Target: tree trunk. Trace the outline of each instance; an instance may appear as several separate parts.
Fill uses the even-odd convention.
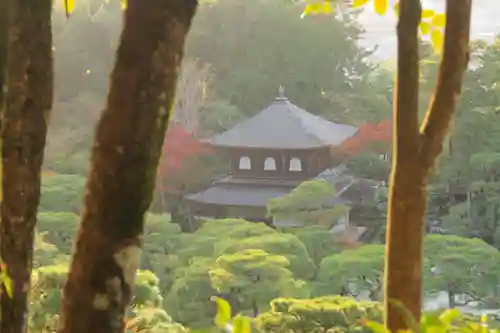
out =
[[[8,13],[7,11],[8,1],[0,1],[0,112],[2,111],[4,104],[4,92],[5,86],[4,88],[6,70],[7,52],[7,41]],[[1,126],[1,120],[0,123]]]
[[[448,303],[449,303],[448,307],[451,309],[455,308],[456,307],[455,294],[453,291],[449,291],[447,292],[448,296]]]
[[[0,244],[0,255],[7,267],[7,272],[13,283],[13,298],[8,297],[5,292],[1,294],[0,309],[1,320],[0,325],[0,333],[25,333],[28,307],[27,295],[29,290],[32,265],[34,231],[38,206],[40,198],[40,180],[49,114],[52,106],[53,82],[53,70],[51,24],[51,14],[52,4],[51,0],[12,1],[5,1],[9,4],[8,24],[9,28],[7,49],[8,49],[6,74],[8,85],[8,89],[5,95],[5,104],[1,136],[2,146],[2,181],[3,199],[1,203]]]
[[[59,333],[100,333],[123,332],[125,310],[130,300],[136,271],[140,261],[144,214],[151,202],[157,167],[174,97],[176,84],[183,54],[184,43],[197,7],[197,0],[128,0],[124,25],[113,71],[107,105],[98,123],[92,151],[91,168],[86,186],[85,207],[76,241],[76,245],[67,283],[64,288]]]
[[[443,143],[448,131],[460,94],[463,74],[467,67],[471,5],[471,0],[446,0],[446,14],[447,18],[444,47],[436,88],[421,129],[418,128],[418,83],[419,73],[418,60],[418,30],[421,14],[421,0],[400,0],[399,19],[397,30],[398,40],[398,79],[396,85],[394,119],[395,142],[393,149],[393,169],[391,175],[388,211],[386,247],[385,306],[386,324],[392,332],[412,328],[420,321],[421,305],[422,245],[425,224],[427,195],[426,185],[437,158],[443,150]],[[413,315],[415,322],[408,320],[402,307],[406,308]]]

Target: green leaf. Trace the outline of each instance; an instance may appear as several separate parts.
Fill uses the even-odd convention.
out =
[[[364,323],[364,327],[365,326],[369,328],[374,332],[372,333],[390,333],[388,329],[382,324],[377,322],[372,321],[368,321]]]
[[[225,325],[229,323],[231,319],[231,308],[229,303],[225,300],[221,298],[217,297],[212,297],[211,300],[217,303],[217,313],[214,321],[217,326],[221,328],[225,327]]]
[[[424,314],[421,319],[420,328],[420,332],[423,333],[439,333],[443,331],[443,333],[446,332],[446,327],[441,320],[440,321],[439,315],[435,314],[429,315],[431,314]]]
[[[446,309],[439,317],[440,321],[447,326],[448,326],[455,320],[460,317],[460,313],[461,314],[459,309]]]
[[[233,323],[233,329],[232,333],[251,333],[251,321],[250,317],[238,315],[234,318]]]
[[[6,292],[9,298],[13,298],[13,282],[11,278],[7,275],[5,274],[3,277],[3,281],[2,281]]]

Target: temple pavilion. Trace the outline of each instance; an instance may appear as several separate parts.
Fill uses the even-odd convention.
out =
[[[324,171],[332,167],[333,155],[336,147],[356,133],[357,127],[335,123],[312,114],[291,103],[284,95],[283,88],[280,88],[280,94],[275,100],[253,117],[245,120],[236,126],[210,139],[209,143],[214,149],[228,158],[231,166],[229,174],[214,180],[213,185],[200,192],[184,196],[190,215],[190,220],[195,219],[237,217],[249,220],[270,222],[267,218],[266,204],[271,199],[285,195],[302,182],[315,177]]]

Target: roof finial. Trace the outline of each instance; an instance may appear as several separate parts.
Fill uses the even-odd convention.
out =
[[[285,97],[284,93],[285,93],[284,87],[285,86],[281,85],[279,87],[279,96],[280,98],[284,98]]]
[[[279,88],[279,96],[275,99],[278,101],[282,101],[280,102],[287,101],[287,97],[286,99],[285,94],[284,86],[282,85],[280,85]]]

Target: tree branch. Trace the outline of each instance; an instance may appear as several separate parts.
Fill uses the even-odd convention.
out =
[[[385,322],[387,327],[391,332],[412,329],[404,313],[397,304],[401,303],[407,310],[411,312],[416,321],[420,322],[421,302],[421,251],[422,243],[421,236],[423,231],[422,224],[425,207],[425,194],[422,188],[420,179],[422,171],[418,161],[421,142],[420,138],[418,117],[419,73],[419,39],[418,32],[422,9],[420,0],[401,0],[399,8],[399,19],[397,27],[398,53],[398,77],[395,90],[393,162],[389,189],[386,243],[385,293],[384,297],[385,309]]]
[[[421,18],[421,12],[422,10],[420,0],[405,0],[400,2],[400,17],[397,27],[398,49],[398,58],[397,67],[398,75],[397,79],[394,99],[395,139],[395,158],[399,160],[413,160],[403,157],[409,154],[414,155],[415,151],[418,151],[419,146],[419,122],[418,118],[419,94],[419,45],[418,28]]]
[[[435,160],[441,153],[443,149],[443,142],[447,135],[450,127],[453,114],[457,106],[461,92],[463,76],[468,64],[469,58],[469,40],[472,0],[446,0],[446,20],[444,48],[435,91],[430,103],[426,116],[421,128],[422,142],[421,158],[423,163],[430,169],[433,165]]]

